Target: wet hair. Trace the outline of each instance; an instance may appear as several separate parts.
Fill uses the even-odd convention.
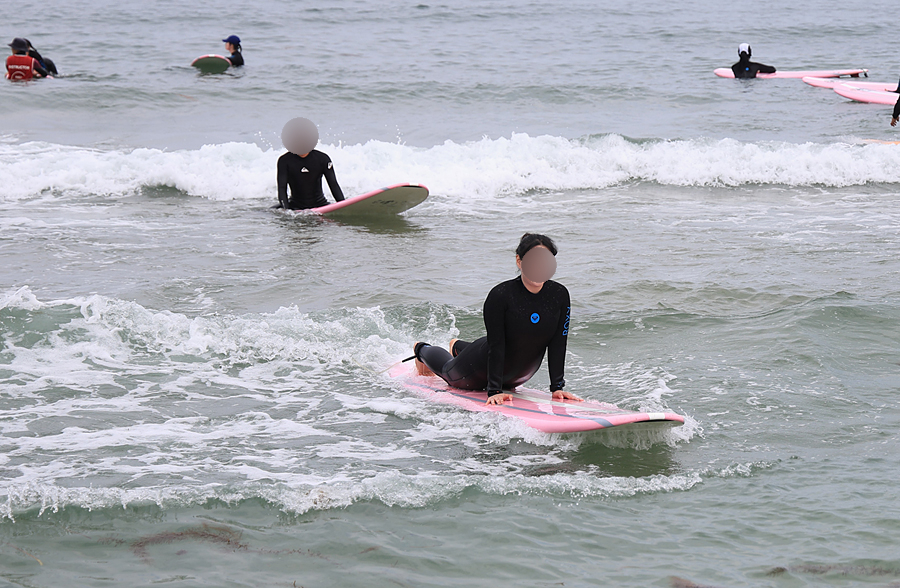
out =
[[[542,245],[545,247],[555,256],[558,250],[555,244],[551,238],[541,234],[529,233],[525,233],[522,237],[516,250],[516,253],[520,259],[524,258],[528,251],[537,246]]]

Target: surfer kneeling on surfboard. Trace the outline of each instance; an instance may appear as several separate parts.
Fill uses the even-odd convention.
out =
[[[226,51],[230,53],[230,57],[228,59],[233,67],[238,67],[244,65],[244,60],[242,55],[242,51],[240,38],[236,35],[231,35],[223,40]]]
[[[6,78],[12,80],[29,80],[35,78],[47,77],[49,73],[40,63],[38,60],[28,55],[29,43],[24,38],[15,38],[9,45],[13,54],[6,58]]]
[[[747,42],[739,45],[738,51],[739,55],[739,62],[735,63],[731,68],[734,74],[735,78],[744,79],[755,78],[758,73],[776,73],[775,67],[749,61],[752,54],[751,48]]]
[[[289,152],[279,158],[277,164],[277,180],[279,204],[275,207],[295,210],[315,208],[327,205],[322,186],[322,178],[325,177],[335,201],[339,202],[345,200],[342,191],[337,182],[331,159],[328,155],[315,149],[319,137],[316,125],[306,118],[295,118],[287,122],[282,131],[282,142]],[[287,190],[290,186],[290,197]]]
[[[426,368],[446,381],[450,386],[468,390],[488,390],[487,404],[501,404],[513,396],[502,391],[522,385],[534,376],[547,352],[552,396],[556,399],[582,400],[564,390],[564,366],[570,315],[570,296],[565,286],[549,279],[555,274],[557,247],[549,237],[539,234],[525,233],[516,250],[516,263],[521,272],[519,277],[500,283],[491,290],[484,303],[483,315],[487,336],[471,342],[451,340],[450,351],[421,342],[414,346],[417,369],[424,375]]]

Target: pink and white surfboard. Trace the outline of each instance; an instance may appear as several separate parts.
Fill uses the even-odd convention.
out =
[[[833,78],[845,76],[856,77],[863,75],[867,76],[868,69],[848,69],[844,70],[797,71],[777,71],[771,74],[765,74],[761,73],[757,75],[757,79],[782,78],[780,79],[809,77],[828,78]],[[725,78],[735,78],[734,74],[730,67],[728,68],[718,68],[713,71],[717,76]]]
[[[352,216],[387,215],[398,214],[418,205],[426,199],[429,193],[426,186],[415,184],[397,184],[320,207],[309,210],[314,213],[332,216],[346,215]]]
[[[836,85],[833,89],[836,93],[844,97],[858,102],[891,105],[895,105],[900,97],[896,92],[874,90],[857,87],[849,82]]]
[[[523,421],[528,425],[546,433],[570,433],[641,424],[656,427],[671,427],[684,425],[684,417],[671,412],[635,412],[621,409],[611,404],[588,401],[553,400],[549,393],[520,387],[513,393],[514,399],[501,405],[486,405],[487,393],[452,388],[436,376],[418,376],[413,365],[400,364],[388,371],[389,376],[396,379],[407,389],[425,398],[441,403],[455,405],[473,412],[495,412]]]
[[[826,78],[810,77],[802,77],[802,81],[812,86],[817,87],[832,89],[838,84],[846,83],[859,88],[863,88],[871,90],[884,91],[891,91],[896,90],[898,86],[897,82],[888,83],[882,82],[868,82],[853,80],[849,80],[845,78]]]

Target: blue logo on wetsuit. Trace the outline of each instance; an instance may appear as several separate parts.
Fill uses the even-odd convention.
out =
[[[537,313],[533,313],[530,318],[531,318],[531,322],[534,324],[538,323],[540,319],[540,315]]]

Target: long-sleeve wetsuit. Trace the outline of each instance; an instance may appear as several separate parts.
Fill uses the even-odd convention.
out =
[[[451,386],[472,390],[487,390],[489,397],[525,383],[537,372],[547,351],[551,392],[565,388],[564,365],[570,314],[570,298],[567,289],[557,282],[547,281],[538,293],[530,293],[519,277],[494,286],[485,301],[483,310],[487,336],[470,343],[458,341],[454,347],[459,356],[453,357],[444,349],[427,345],[420,348],[417,357]]]
[[[742,58],[731,67],[734,74],[735,78],[744,79],[755,78],[758,73],[776,73],[776,68],[774,67],[750,61],[749,58]]]
[[[322,176],[326,179],[335,201],[343,201],[344,197],[336,178],[332,162],[327,154],[314,149],[304,157],[288,152],[280,157],[277,164],[277,180],[279,201],[282,207],[293,210],[314,208],[327,205],[322,186]],[[287,190],[290,185],[290,198]]]
[[[48,58],[43,58],[39,52],[31,46],[27,53],[27,55],[37,60],[44,69],[50,74],[57,75],[58,71],[53,61]]]

